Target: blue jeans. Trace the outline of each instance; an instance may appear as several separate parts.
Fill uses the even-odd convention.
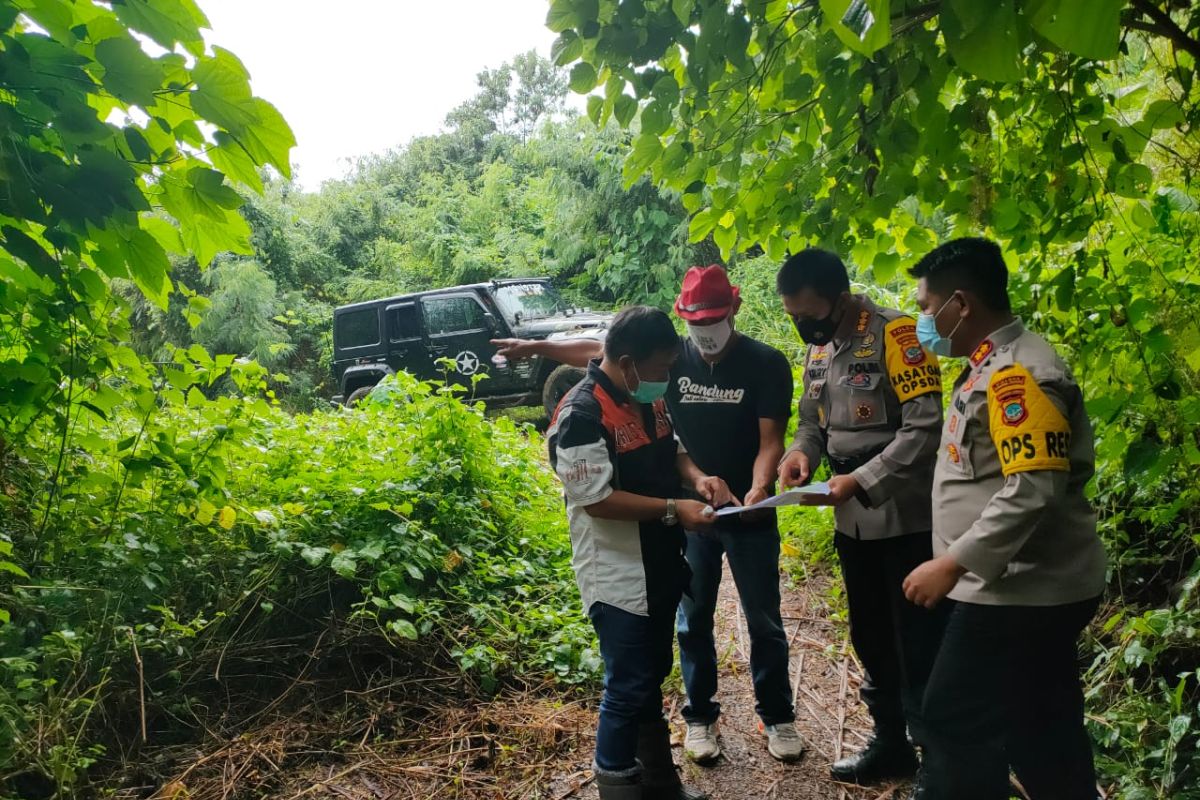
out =
[[[663,713],[662,684],[673,667],[673,612],[659,612],[652,616],[640,616],[601,602],[593,603],[588,613],[599,640],[601,656],[605,666],[603,697],[601,701],[596,739],[595,762],[600,769],[610,772],[623,772],[635,768],[640,724],[661,720]]]
[[[727,556],[749,631],[751,648],[750,663],[757,712],[764,724],[771,725],[794,721],[794,715],[788,669],[788,643],[780,614],[779,563],[780,538],[774,519],[759,524],[743,523],[738,529],[721,531],[703,536],[688,531],[686,557],[692,572],[690,596],[684,596],[679,607],[677,625],[681,665],[688,701],[682,713],[687,722],[711,724],[720,716],[720,705],[716,701],[718,667],[713,631],[713,622],[722,570],[722,553]]]

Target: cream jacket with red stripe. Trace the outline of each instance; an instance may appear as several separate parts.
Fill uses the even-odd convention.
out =
[[[1025,328],[1019,319],[995,332],[979,346],[957,382],[945,420],[933,484],[934,555],[950,554],[967,571],[950,595],[953,600],[990,605],[1059,605],[1089,599],[1103,592],[1107,559],[1096,531],[1096,516],[1084,492],[1094,472],[1093,435],[1080,390],[1063,361],[1043,339]]]

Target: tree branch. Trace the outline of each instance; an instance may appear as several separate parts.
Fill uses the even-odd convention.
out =
[[[1155,33],[1166,38],[1200,62],[1200,42],[1190,37],[1174,20],[1168,12],[1158,7],[1150,0],[1132,0],[1131,5],[1136,11],[1147,16],[1154,21],[1152,25],[1136,19],[1126,19],[1125,24],[1130,28]]]

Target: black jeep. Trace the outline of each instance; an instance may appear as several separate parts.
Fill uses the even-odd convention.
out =
[[[342,393],[333,399],[351,407],[384,377],[402,369],[420,379],[449,379],[469,387],[475,374],[484,373],[489,377],[477,385],[476,396],[494,406],[542,403],[550,415],[563,394],[584,375],[581,370],[538,358],[510,362],[497,357],[489,339],[515,337],[527,339],[601,337],[612,316],[569,306],[546,278],[500,280],[417,293],[343,306],[334,310],[334,376]],[[444,358],[454,361],[449,370],[436,362]]]

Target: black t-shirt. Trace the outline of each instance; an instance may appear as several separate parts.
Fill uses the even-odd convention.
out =
[[[792,374],[786,357],[777,349],[740,334],[729,352],[717,364],[708,364],[690,340],[685,339],[679,357],[671,371],[667,400],[677,433],[692,459],[703,472],[723,478],[740,501],[753,485],[753,468],[760,445],[759,419],[766,418],[786,421],[790,416],[793,394]]]

